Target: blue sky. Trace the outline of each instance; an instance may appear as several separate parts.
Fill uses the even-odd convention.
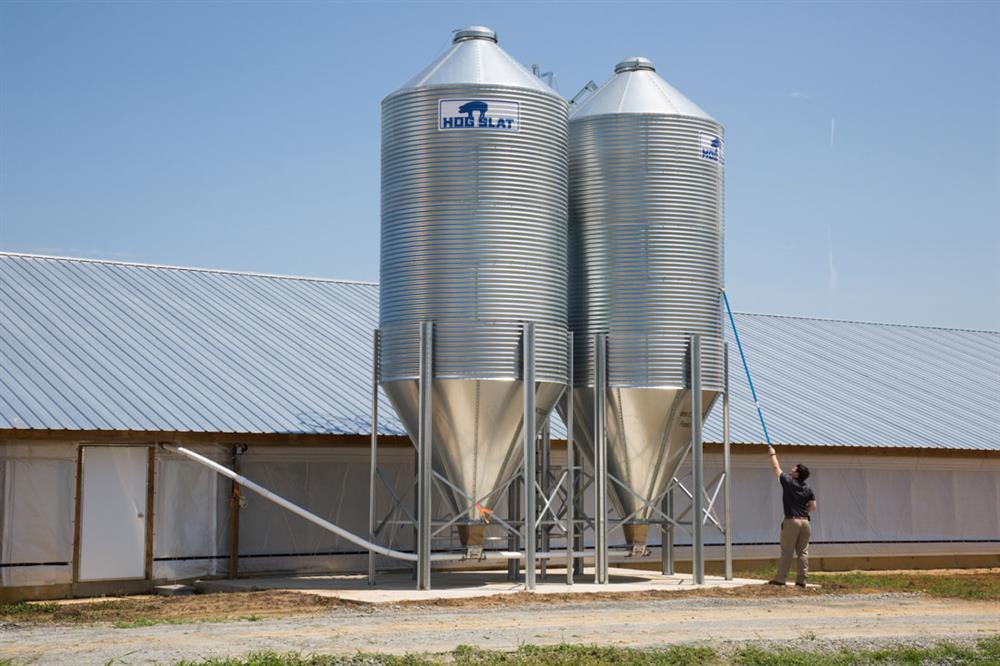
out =
[[[672,4],[522,4],[508,1],[489,3],[417,4],[253,3],[0,3],[0,246],[3,250],[366,280],[378,278],[379,101],[448,46],[452,28],[485,23],[498,31],[501,45],[520,61],[557,72],[559,90],[569,98],[591,78],[603,83],[621,57],[642,54],[656,61],[660,74],[727,126],[726,283],[735,308],[746,311],[1000,330],[1000,3]]]

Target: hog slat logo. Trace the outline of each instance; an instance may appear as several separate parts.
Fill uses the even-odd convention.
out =
[[[700,158],[715,162],[723,166],[725,158],[724,153],[724,143],[721,137],[710,134],[700,133],[699,148]]]
[[[438,129],[442,131],[460,131],[493,130],[518,132],[520,128],[519,117],[519,103],[515,101],[494,99],[441,99],[439,103],[439,112]]]

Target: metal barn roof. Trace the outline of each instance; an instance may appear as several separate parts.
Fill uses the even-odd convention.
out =
[[[0,253],[0,429],[175,431],[187,432],[368,434],[371,340],[378,313],[377,284]],[[1000,450],[1000,333],[738,313],[736,318],[773,441],[786,444]],[[763,440],[730,330],[733,441],[751,443]],[[379,432],[403,435],[403,429],[383,396]],[[716,407],[705,430],[708,441],[721,441],[720,409]]]

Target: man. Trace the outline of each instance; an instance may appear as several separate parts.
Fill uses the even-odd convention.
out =
[[[817,503],[813,491],[805,483],[810,473],[806,465],[798,464],[793,467],[790,474],[783,473],[774,449],[769,444],[768,451],[771,466],[782,487],[784,518],[781,524],[780,536],[781,554],[777,575],[769,584],[785,586],[793,553],[797,554],[797,586],[805,587],[808,571],[808,546],[811,534],[810,512],[816,511]]]

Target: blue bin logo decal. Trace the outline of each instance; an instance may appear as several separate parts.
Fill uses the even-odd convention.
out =
[[[496,99],[441,99],[439,104],[438,129],[442,131],[509,131],[518,132],[520,128],[520,105],[517,101]]]
[[[464,113],[468,114],[467,120],[473,120],[473,114],[478,111],[479,114],[479,119],[482,120],[485,118],[488,107],[488,102],[480,100],[474,100],[466,103],[459,107],[459,113]]]
[[[700,133],[699,138],[699,153],[701,158],[706,160],[715,162],[724,167],[725,154],[724,156],[724,143],[722,138],[718,136],[710,134]]]

